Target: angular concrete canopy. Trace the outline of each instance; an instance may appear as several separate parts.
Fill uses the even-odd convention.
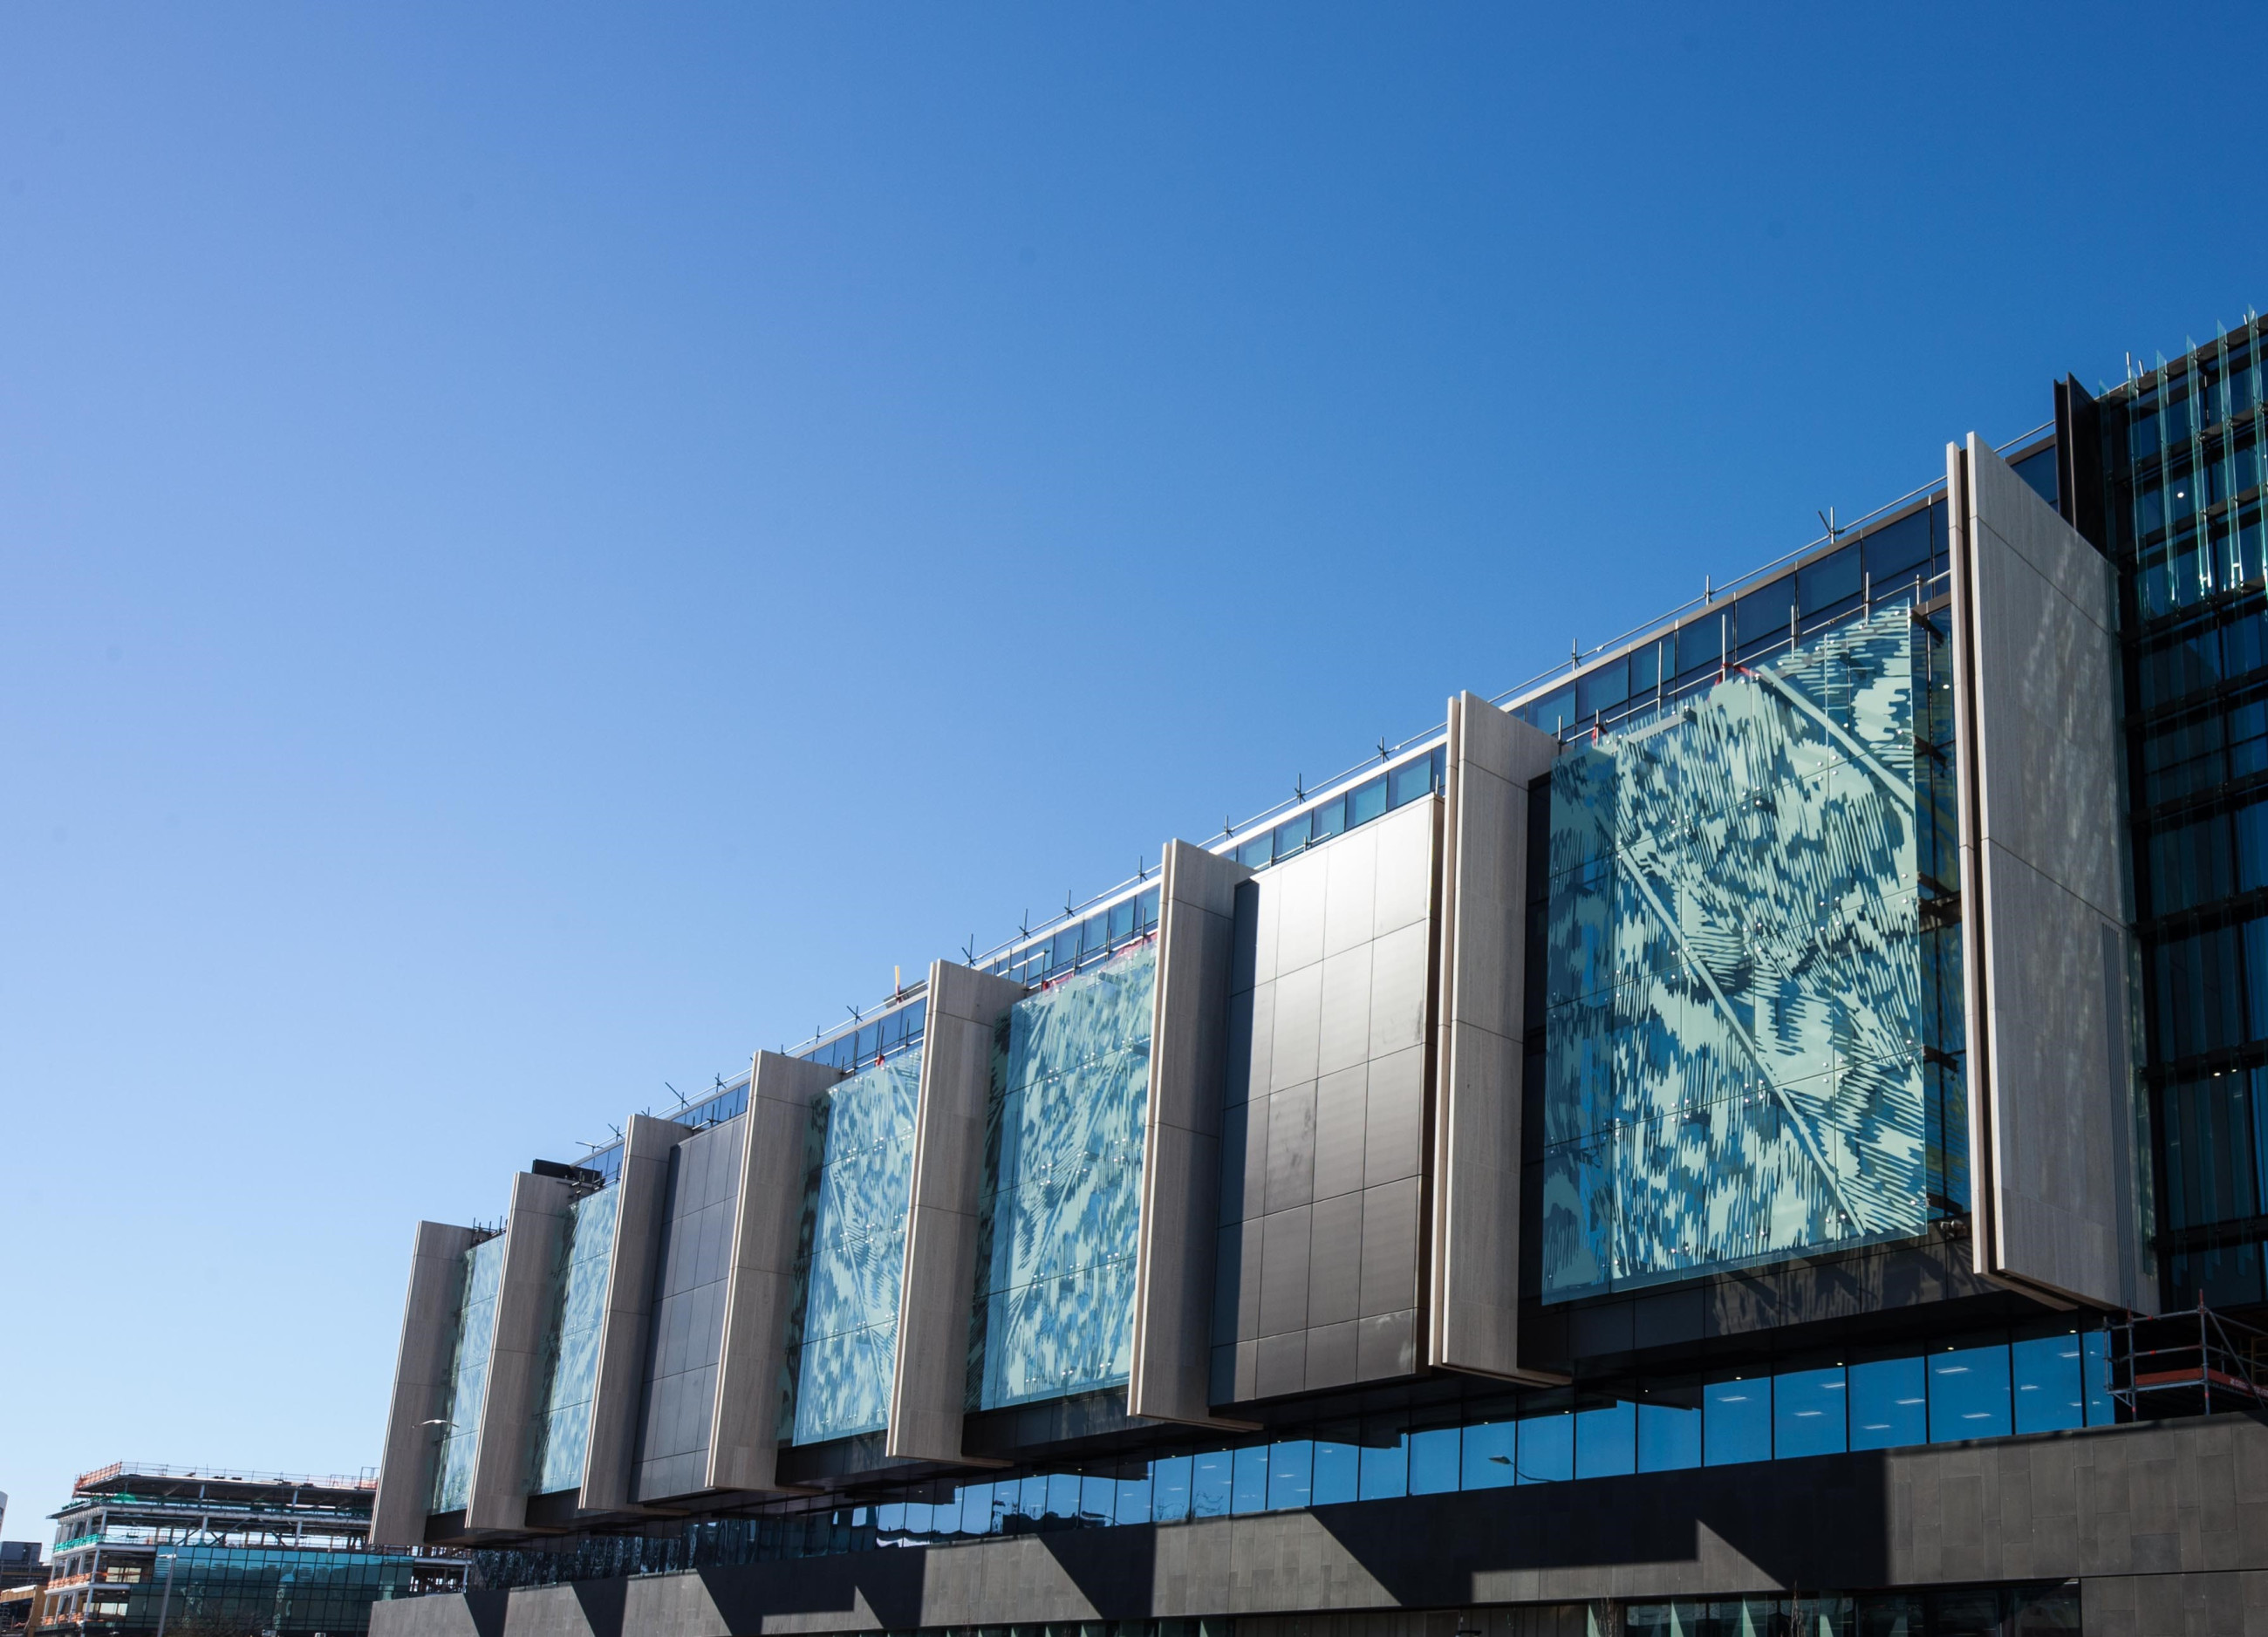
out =
[[[386,1429],[370,1538],[372,1545],[401,1547],[423,1545],[433,1486],[432,1458],[440,1442],[440,1429],[428,1424],[438,1415],[451,1370],[454,1322],[462,1295],[465,1254],[474,1242],[474,1229],[420,1221],[414,1233],[412,1260],[394,1381]]]
[[[637,1113],[627,1124],[617,1188],[621,1189],[599,1347],[588,1455],[578,1506],[584,1511],[617,1512],[633,1509],[630,1498],[659,1252],[666,1210],[670,1149],[693,1131],[682,1125]]]

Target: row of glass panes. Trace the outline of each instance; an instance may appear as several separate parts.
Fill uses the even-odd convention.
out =
[[[1446,750],[1438,745],[1428,754],[1410,760],[1356,787],[1238,844],[1229,855],[1250,869],[1263,869],[1443,788]]]
[[[1016,947],[980,964],[981,969],[1032,987],[1071,973],[1155,932],[1160,909],[1160,888],[1152,886],[1059,929],[1049,936]]]
[[[1727,665],[1786,649],[1799,631],[1808,636],[1858,613],[1869,604],[1914,598],[1945,547],[1942,502],[1895,521],[1677,628],[1651,643],[1578,675],[1569,685],[1521,705],[1514,713],[1544,730],[1560,734],[1611,722],[1713,678]]]
[[[850,1072],[873,1065],[921,1043],[925,1030],[926,999],[919,999],[837,1036],[801,1054],[804,1061],[830,1065]]]
[[[2239,334],[2228,352],[2136,396],[2129,404],[2128,445],[2130,458],[2139,459],[2183,442],[2223,421],[2243,415],[2263,400],[2262,363],[2247,345],[2247,337]]]

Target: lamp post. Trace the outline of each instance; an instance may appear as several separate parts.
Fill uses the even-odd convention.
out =
[[[169,1610],[171,1589],[174,1566],[178,1557],[178,1553],[164,1553],[159,1554],[166,1566],[159,1617],[155,1637],[164,1637]]]

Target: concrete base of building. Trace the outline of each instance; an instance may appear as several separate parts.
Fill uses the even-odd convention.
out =
[[[1495,1630],[1513,1610],[1515,1629],[1617,1631],[1630,1605],[1668,1601],[2077,1581],[2088,1637],[2268,1632],[2268,1425],[2228,1417],[1426,1496],[1162,1525],[1085,1530],[528,1589],[421,1597],[377,1605],[371,1637],[742,1637],[1099,1621],[1239,1620],[1268,1625],[1263,1617],[1468,1614],[1449,1629]],[[1388,1637],[1408,1623],[1390,1619],[1344,1626]]]

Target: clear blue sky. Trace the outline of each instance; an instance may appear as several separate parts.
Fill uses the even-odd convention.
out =
[[[2021,9],[1462,7],[122,7],[16,4],[0,11],[0,1473],[11,1537],[41,1536],[74,1472],[123,1457],[326,1472],[376,1461],[413,1221],[497,1215],[513,1171],[788,1039],[1037,911],[1438,719],[1451,690],[1493,692],[1815,533],[1815,508],[1864,510],[1940,473],[1948,437],[2007,438],[2048,418],[2051,378],[2119,378],[2126,349],[2172,352],[2268,297],[2250,79],[2264,42],[2257,10]]]

